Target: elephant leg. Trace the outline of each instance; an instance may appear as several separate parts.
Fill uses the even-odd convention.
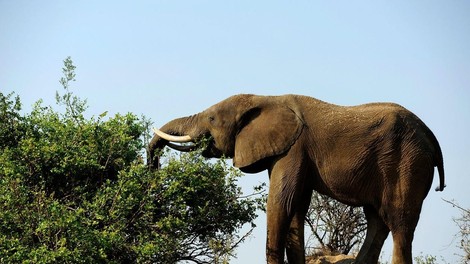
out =
[[[292,220],[298,211],[299,205],[307,185],[305,181],[306,171],[302,158],[293,154],[298,152],[298,145],[294,144],[286,155],[277,159],[269,171],[270,183],[267,205],[267,241],[266,248],[267,262],[271,264],[276,263],[284,263],[284,256],[289,230],[291,230],[289,237],[289,241],[294,243],[291,246],[292,250],[289,250],[289,255],[293,258],[300,258],[299,255],[303,254],[303,246],[299,244],[303,237],[303,228],[300,228],[301,224],[300,215],[298,216],[293,225],[293,229],[290,228]],[[295,264],[301,262],[290,262]]]
[[[388,204],[383,205],[385,212],[388,217],[386,221],[391,231],[393,238],[393,249],[392,264],[412,264],[412,243],[414,236],[414,232],[418,222],[423,202],[431,186],[433,177],[434,167],[430,165],[433,161],[429,156],[417,155],[407,155],[401,161],[401,170],[396,187],[391,194]]]
[[[271,177],[267,203],[267,232],[266,251],[267,263],[274,264],[280,264],[284,263],[284,253],[286,241],[287,231],[288,233],[288,227],[292,218],[289,213],[279,199],[277,191],[275,186],[273,186],[273,179],[276,177]]]
[[[384,222],[375,209],[371,206],[364,206],[364,212],[366,217],[367,223],[367,231],[365,240],[356,259],[356,263],[362,263],[366,264],[377,263],[381,252],[382,247],[390,231],[388,227]]]
[[[412,264],[412,243],[414,236],[414,232],[418,222],[421,209],[421,204],[417,209],[415,206],[414,210],[409,210],[403,209],[398,213],[396,218],[392,219],[389,225],[392,233],[393,239],[393,249],[392,264]]]
[[[412,248],[411,243],[413,239],[413,232],[407,231],[406,228],[396,230],[392,232],[393,238],[393,251],[392,264],[402,264],[407,263],[412,264]]]
[[[305,189],[301,199],[299,207],[292,220],[289,231],[287,239],[286,250],[288,261],[290,263],[305,263],[305,252],[304,245],[305,247],[304,235],[305,217],[308,211],[310,204],[312,192],[312,189]]]
[[[419,215],[421,207],[411,210],[401,209],[401,211],[396,213],[394,218],[390,219],[390,223],[389,224],[393,239],[393,249],[392,264],[412,264],[412,243],[414,236],[414,232],[417,225],[419,219]]]

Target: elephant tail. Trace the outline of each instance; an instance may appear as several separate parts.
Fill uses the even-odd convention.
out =
[[[435,142],[436,151],[435,162],[435,166],[437,166],[437,168],[439,175],[439,186],[437,186],[435,190],[438,191],[443,191],[446,186],[445,183],[444,168],[443,157],[441,149],[436,137],[431,132],[433,141]]]
[[[436,192],[442,192],[446,186],[446,185],[444,182],[444,163],[442,159],[442,155],[441,154],[441,159],[438,161],[437,166],[437,170],[439,173],[439,186],[436,187]]]
[[[439,175],[440,184],[439,185],[435,190],[438,191],[443,191],[446,186],[445,184],[444,169],[442,153],[441,152],[439,148],[439,154],[440,154],[438,158],[437,159],[437,167]]]

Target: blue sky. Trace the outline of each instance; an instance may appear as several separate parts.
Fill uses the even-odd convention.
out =
[[[451,263],[458,259],[457,239],[453,235],[458,231],[451,218],[460,215],[458,210],[443,202],[441,198],[454,199],[466,208],[470,207],[469,189],[470,173],[466,165],[470,164],[470,141],[467,137],[470,127],[470,5],[468,1],[299,1],[288,3],[284,1],[0,1],[0,92],[5,93],[14,92],[20,95],[26,111],[40,97],[48,104],[55,104],[55,91],[62,89],[59,83],[63,59],[70,55],[77,67],[77,81],[72,84],[73,92],[88,100],[90,116],[107,111],[111,114],[131,112],[150,117],[158,127],[173,118],[196,113],[229,96],[237,93],[274,94],[294,93],[308,95],[336,104],[351,105],[376,101],[391,101],[400,103],[420,116],[435,133],[443,150],[448,188],[442,193],[429,192],[414,239],[414,252],[442,256]],[[260,215],[254,237],[241,247],[232,263],[264,263],[265,217]],[[247,175],[239,182],[245,189],[268,179],[266,172],[256,175]],[[382,259],[390,261],[391,235],[383,250]]]

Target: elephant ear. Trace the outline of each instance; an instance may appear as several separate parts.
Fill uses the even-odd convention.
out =
[[[269,106],[271,107],[254,108],[247,112],[242,118],[239,132],[236,137],[235,150],[233,161],[234,166],[238,167],[243,171],[250,171],[249,167],[266,158],[282,154],[288,150],[295,142],[302,131],[303,123],[297,114],[290,108],[283,106]]]

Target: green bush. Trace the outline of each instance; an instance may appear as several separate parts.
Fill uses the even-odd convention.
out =
[[[85,118],[86,102],[74,96],[69,90],[70,83],[75,77],[72,61],[68,57],[64,62],[64,77],[61,82],[65,89],[65,95],[57,95],[57,103],[66,107],[62,113],[39,102],[35,104],[31,113],[21,114],[21,104],[18,96],[0,94],[0,263],[174,263],[182,260],[195,261],[199,263],[219,263],[227,260],[243,237],[236,235],[243,224],[252,223],[261,198],[240,198],[242,194],[236,182],[241,173],[227,167],[223,161],[207,162],[197,153],[178,156],[164,153],[167,161],[160,171],[149,171],[142,157],[149,126],[149,122],[132,114],[120,115],[108,118],[105,113],[96,118]]]

